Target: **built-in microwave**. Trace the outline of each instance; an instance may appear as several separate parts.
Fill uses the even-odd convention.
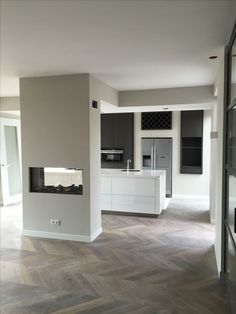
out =
[[[124,152],[123,149],[102,149],[101,152],[101,161],[104,162],[122,162],[123,160],[123,156]]]

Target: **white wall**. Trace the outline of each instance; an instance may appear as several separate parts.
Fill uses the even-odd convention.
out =
[[[0,111],[19,111],[20,109],[20,97],[0,97]]]
[[[204,113],[203,145],[203,175],[180,174],[180,111],[174,111],[172,115],[172,130],[141,130],[141,113],[135,113],[135,143],[134,147],[135,155],[135,168],[141,168],[141,137],[173,137],[173,145],[172,168],[173,173],[172,190],[173,196],[182,196],[209,197],[210,191],[210,141],[211,119],[211,111],[207,110]]]
[[[217,204],[217,200],[218,202],[216,195],[218,192],[217,183],[216,185],[216,180],[218,180],[217,173],[217,159],[218,149],[218,145],[217,118],[217,104],[216,102],[213,106],[212,113],[212,117],[211,130],[212,134],[211,139],[211,146],[210,167],[210,216],[212,223],[215,223],[215,211]]]
[[[96,232],[101,226],[101,220],[100,203],[99,203],[101,195],[100,187],[101,173],[101,157],[100,153],[101,145],[100,122],[101,122],[100,113],[100,107],[101,101],[112,103],[115,105],[118,105],[118,92],[106,84],[97,79],[91,75],[89,75],[89,87],[90,103],[91,105],[93,100],[95,100],[98,102],[98,109],[95,109],[90,105],[90,119],[89,123],[90,131],[90,170],[93,175],[92,176],[90,182],[90,229],[92,233],[96,233]]]
[[[0,207],[3,203],[2,190],[2,186],[1,173],[1,168],[0,171]]]
[[[216,85],[217,93],[217,102],[215,106],[214,129],[217,133],[217,139],[212,140],[214,152],[211,162],[214,167],[212,170],[212,175],[211,190],[210,203],[211,211],[215,217],[215,251],[218,271],[221,271],[222,240],[222,180],[223,146],[223,129],[224,95],[224,50],[222,54],[220,66],[217,77]]]
[[[214,102],[215,98],[213,94],[213,86],[207,86],[183,87],[175,88],[155,89],[143,90],[121,91],[119,93],[119,107],[142,106],[155,106],[178,105],[201,104],[206,104]]]

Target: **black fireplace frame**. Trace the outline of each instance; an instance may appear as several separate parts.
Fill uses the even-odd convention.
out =
[[[78,186],[74,184],[70,186],[64,186],[59,184],[58,186],[49,185],[45,185],[44,178],[44,167],[29,167],[29,192],[32,193],[41,193],[56,194],[83,195],[83,185],[78,185]],[[82,169],[76,168],[68,168],[66,169],[71,169],[83,171]]]

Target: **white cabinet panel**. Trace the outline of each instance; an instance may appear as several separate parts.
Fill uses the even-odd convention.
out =
[[[112,178],[106,177],[102,177],[101,180],[101,193],[106,194],[110,194],[112,192],[111,189],[112,182]]]
[[[134,195],[136,195],[141,196],[139,195],[148,196],[154,196],[155,194],[155,179],[151,179],[131,178],[124,179],[122,178],[112,178],[112,194]]]
[[[166,209],[166,173],[164,173],[157,182],[157,190],[156,192],[159,197],[157,197],[157,208],[158,206],[161,210]]]
[[[112,210],[122,211],[138,213],[156,213],[155,210],[155,198],[153,197],[136,196],[124,195],[113,195],[112,198]]]
[[[101,209],[104,210],[111,210],[112,208],[112,204],[111,206],[112,200],[111,202],[112,197],[111,194],[102,194],[101,197]]]
[[[153,214],[160,214],[165,207],[165,172],[160,172],[160,174],[155,176],[143,177],[123,175],[123,178],[120,174],[114,173],[114,176],[102,176],[101,180],[101,188],[102,192],[101,197],[101,210],[108,210],[126,212],[136,213]]]

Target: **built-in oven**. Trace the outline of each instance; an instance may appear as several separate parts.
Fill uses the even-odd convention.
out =
[[[123,162],[123,156],[124,152],[123,149],[102,149],[101,152],[101,161],[104,162]]]

